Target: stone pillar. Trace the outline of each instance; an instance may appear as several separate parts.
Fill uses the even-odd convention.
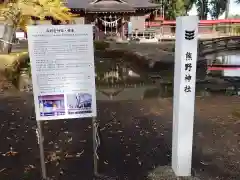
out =
[[[77,17],[73,18],[73,24],[85,24],[85,18],[83,17]]]
[[[30,77],[29,76],[28,71],[27,73],[28,69],[27,68],[23,68],[20,70],[20,74],[18,82],[18,88],[20,91],[27,92],[31,92],[32,90],[32,82]]]
[[[121,32],[122,36],[122,39],[125,39],[125,31],[124,33],[125,29],[125,26],[124,28],[125,24],[125,20],[123,15],[121,23],[122,27],[122,34]]]
[[[3,38],[5,27],[3,23],[1,23],[0,26],[0,38]]]

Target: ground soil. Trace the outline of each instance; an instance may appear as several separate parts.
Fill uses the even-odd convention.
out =
[[[121,180],[147,180],[146,176],[150,171],[159,166],[170,165],[171,161],[172,105],[172,98],[154,100],[111,102],[98,102],[98,120],[100,120],[100,133],[102,141],[99,151],[100,162],[99,163],[99,171],[104,174],[110,176],[116,176]],[[210,97],[200,98],[196,98],[196,114],[194,128],[193,163],[193,174],[203,180],[207,180],[211,179],[216,180],[236,180],[240,179],[240,119],[235,112],[239,109],[240,97],[214,96]],[[36,122],[34,116],[33,100],[32,95],[16,93],[14,95],[10,94],[2,94],[0,100],[0,112],[1,116],[0,133],[0,180],[36,180],[41,179],[40,169],[39,152],[36,135]],[[44,126],[44,142],[48,176],[55,180],[93,180],[92,135],[91,119],[75,119],[73,120],[62,120],[43,122]]]

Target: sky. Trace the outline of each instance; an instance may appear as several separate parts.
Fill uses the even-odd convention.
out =
[[[236,0],[230,0],[230,13],[228,14],[232,15],[239,14],[240,16],[240,4],[236,4],[235,1]],[[193,6],[193,7],[189,13],[189,15],[197,15],[197,11],[196,6]],[[219,19],[224,19],[225,15],[225,12],[222,16],[221,14],[221,18],[220,16]],[[210,15],[208,18],[209,19],[211,19]]]

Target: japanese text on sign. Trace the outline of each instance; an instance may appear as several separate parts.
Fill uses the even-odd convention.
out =
[[[192,77],[192,54],[191,52],[187,52],[185,55],[185,76],[184,74],[185,79],[185,83],[186,83],[184,87],[184,91],[187,93],[192,91],[191,83]]]
[[[92,25],[49,25],[47,26],[28,26],[28,37],[29,49],[33,83],[34,100],[36,117],[37,120],[76,119],[74,118],[96,117],[95,74],[92,29],[93,29]]]
[[[61,33],[66,32],[74,32],[74,29],[72,28],[49,28],[45,31],[47,32],[54,33],[58,33],[63,32]]]

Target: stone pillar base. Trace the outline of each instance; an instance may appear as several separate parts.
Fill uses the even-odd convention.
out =
[[[200,180],[199,178],[195,177],[177,177],[170,166],[160,166],[158,167],[151,172],[150,172],[148,176],[148,180]]]

